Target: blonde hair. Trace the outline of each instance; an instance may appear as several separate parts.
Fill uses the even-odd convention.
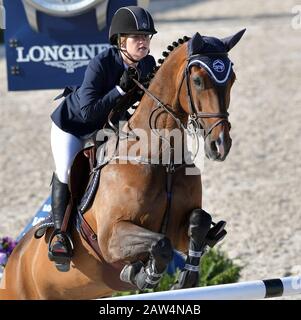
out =
[[[120,35],[119,33],[117,41],[119,49],[120,48],[123,46],[126,48],[126,41],[128,37],[126,36],[128,35]]]

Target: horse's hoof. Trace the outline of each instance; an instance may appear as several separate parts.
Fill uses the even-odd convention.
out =
[[[141,261],[137,261],[137,262],[131,264],[125,265],[121,272],[120,273],[120,280],[131,284],[135,285],[135,283],[134,281],[137,274],[141,269],[144,265]]]
[[[175,284],[171,286],[170,290],[176,290],[181,289],[181,288],[178,282],[175,283]]]
[[[197,272],[186,270],[185,269],[180,272],[178,279],[171,288],[170,290],[176,290],[181,289],[198,287],[199,285],[199,272]]]

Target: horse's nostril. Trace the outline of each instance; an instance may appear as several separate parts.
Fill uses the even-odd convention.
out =
[[[216,141],[212,141],[210,145],[211,145],[211,149],[213,152],[217,152],[217,150]]]

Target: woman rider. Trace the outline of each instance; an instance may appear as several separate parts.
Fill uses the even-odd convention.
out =
[[[84,138],[103,127],[110,112],[116,105],[120,101],[121,97],[138,90],[133,80],[132,66],[138,69],[142,79],[152,72],[155,65],[155,60],[149,53],[150,41],[153,35],[157,32],[154,27],[154,22],[149,12],[141,7],[133,6],[119,8],[113,16],[109,32],[109,39],[112,46],[94,57],[90,62],[87,68],[82,85],[67,95],[63,101],[52,114],[51,145],[56,169],[52,181],[52,214],[54,225],[54,232],[51,238],[51,243],[48,255],[51,261],[55,261],[57,265],[69,263],[72,255],[72,247],[67,234],[61,231],[63,219],[70,197],[68,185],[69,171],[76,154],[83,148]]]

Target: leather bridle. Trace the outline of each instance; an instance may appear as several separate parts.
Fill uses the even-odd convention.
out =
[[[204,140],[207,138],[214,128],[223,123],[227,123],[230,130],[231,126],[228,120],[229,113],[227,111],[215,113],[206,112],[198,111],[194,103],[192,93],[190,81],[190,67],[192,63],[200,55],[193,55],[187,59],[188,61],[184,71],[183,76],[179,88],[177,92],[177,100],[179,96],[182,86],[185,80],[187,92],[190,121],[196,129],[203,129],[204,133],[203,134]],[[138,81],[134,78],[133,80],[139,88],[145,92],[152,100],[156,102],[157,106],[156,110],[160,108],[170,115],[175,121],[180,128],[186,129],[184,123],[180,120],[172,109],[169,105],[165,104],[153,94]],[[226,111],[225,100],[225,92],[226,84],[222,85],[224,86],[216,85],[216,88],[220,105]],[[218,120],[212,124],[208,129],[202,119],[217,118]],[[210,53],[208,54],[205,55],[210,55]]]
[[[226,82],[223,86],[217,85],[215,87],[217,91],[219,103],[221,109],[225,110],[224,112],[213,113],[200,111],[196,109],[192,95],[191,85],[190,78],[190,67],[195,64],[192,63],[200,55],[194,55],[188,59],[188,62],[185,69],[184,74],[187,92],[188,102],[188,106],[190,113],[190,118],[196,121],[200,120],[201,127],[204,131],[204,140],[207,138],[214,128],[223,123],[227,123],[230,129],[231,126],[228,120],[229,113],[226,110],[225,99],[225,94]],[[208,129],[202,119],[217,118],[218,120],[212,124]],[[206,56],[211,54],[206,54]]]

